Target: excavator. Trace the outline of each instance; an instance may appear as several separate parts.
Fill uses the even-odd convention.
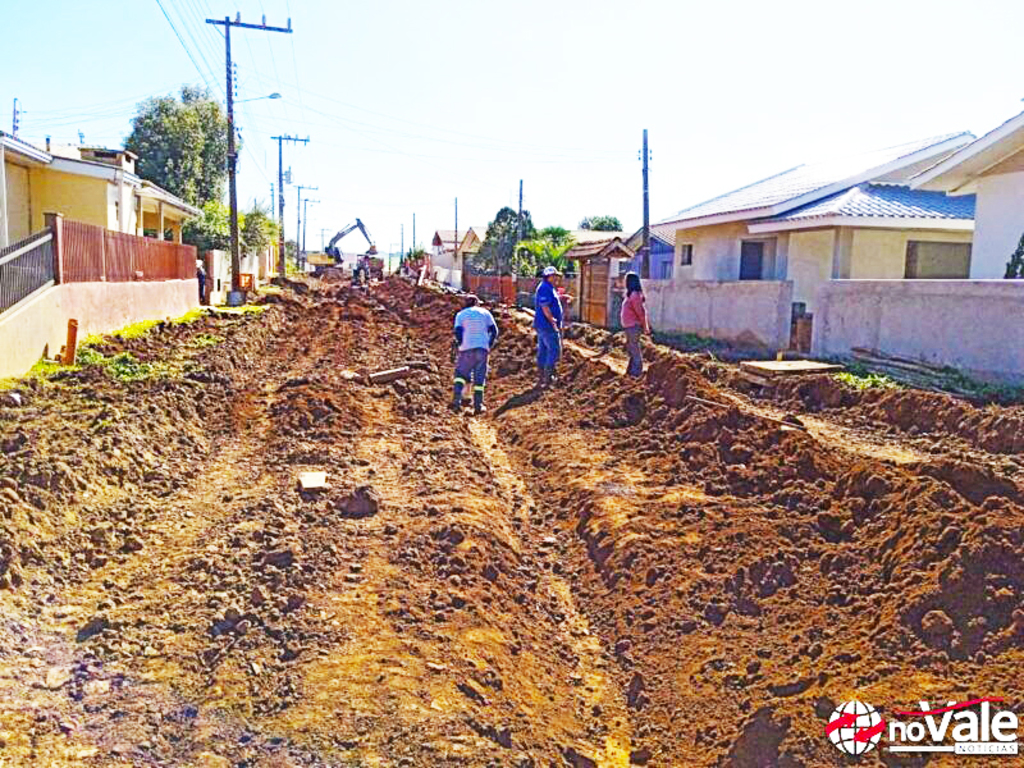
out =
[[[341,229],[334,235],[325,249],[326,254],[333,258],[336,264],[340,265],[342,261],[342,251],[336,246],[340,240],[358,228],[370,246],[365,255],[370,257],[369,262],[369,275],[364,275],[365,279],[371,276],[383,279],[383,260],[375,257],[378,252],[374,242],[361,220],[357,217],[354,222]],[[359,264],[356,269],[357,277],[362,270]]]

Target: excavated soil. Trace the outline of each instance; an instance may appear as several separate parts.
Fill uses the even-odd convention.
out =
[[[450,324],[461,300],[391,280],[362,293],[339,287],[270,297],[262,316],[212,316],[188,325],[161,325],[143,337],[100,346],[167,366],[161,375],[123,383],[96,366],[27,384],[0,403],[0,765],[365,766],[816,766],[853,764],[828,742],[823,729],[836,704],[856,697],[885,710],[932,700],[1001,696],[1019,714],[1024,694],[1024,491],[1017,480],[1020,409],[981,408],[929,392],[852,393],[821,377],[784,383],[756,400],[703,358],[653,348],[646,378],[628,381],[601,334],[575,333],[552,391],[535,392],[532,333],[516,313],[496,312],[503,335],[492,357],[487,417],[448,412]],[[372,387],[353,372],[391,368],[417,362],[411,377]],[[952,756],[904,761],[875,749],[858,764],[954,765]],[[327,488],[303,492],[297,478],[304,471],[327,472]],[[807,431],[765,419],[790,411],[807,421]],[[1006,758],[971,758],[973,764],[1005,764]]]

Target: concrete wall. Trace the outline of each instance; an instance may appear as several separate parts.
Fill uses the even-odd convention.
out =
[[[1016,248],[1024,232],[1024,171],[983,177],[978,180],[975,222],[975,232],[971,271],[971,278],[1002,278],[1009,258]]]
[[[71,283],[52,286],[42,290],[6,313],[0,315],[0,377],[23,375],[46,353],[52,358],[66,341],[67,323],[69,319],[79,320],[79,339],[90,333],[106,333],[137,321],[181,316],[198,305],[198,287],[196,279],[155,282],[111,283]]]
[[[643,284],[652,327],[659,331],[692,333],[732,343],[737,346],[775,350],[788,348],[793,284],[787,281],[702,281],[646,280]]]
[[[1024,282],[998,280],[839,280],[825,283],[816,296],[816,312],[813,325],[812,353],[817,356],[846,355],[854,347],[864,347],[936,364],[951,366],[985,379],[1024,381]]]
[[[796,231],[790,234],[787,277],[794,284],[793,301],[806,303],[808,311],[814,312],[814,298],[819,288],[831,278],[835,232],[834,228],[820,230]]]

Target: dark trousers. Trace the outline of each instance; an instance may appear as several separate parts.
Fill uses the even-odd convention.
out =
[[[455,372],[455,381],[456,385],[462,384],[464,386],[472,382],[474,386],[474,391],[483,393],[485,387],[488,364],[489,350],[481,348],[476,348],[460,351],[458,355]]]
[[[624,329],[626,337],[626,347],[629,357],[629,363],[627,369],[627,374],[634,377],[638,377],[642,375],[643,371],[643,365],[642,352],[640,342],[641,330],[641,326],[633,326]]]

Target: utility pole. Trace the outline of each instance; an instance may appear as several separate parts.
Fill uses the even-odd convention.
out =
[[[308,198],[303,198],[303,218],[302,241],[302,250],[304,259],[305,261],[306,245],[306,235],[308,224],[308,218],[306,206],[310,202],[315,204],[321,202],[318,200],[312,200]]]
[[[228,304],[242,303],[245,299],[240,290],[240,248],[239,239],[236,177],[237,159],[233,110],[233,93],[231,47],[231,28],[234,27],[286,33],[292,33],[290,18],[287,28],[266,26],[265,17],[261,25],[243,23],[239,12],[233,22],[227,15],[223,20],[206,19],[206,23],[224,27],[226,67],[226,96],[228,131],[228,159],[231,247],[232,290],[228,298]]]
[[[650,154],[648,148],[648,130],[644,128],[643,133],[642,162],[643,190],[643,228],[641,252],[641,277],[645,279],[650,278],[650,232],[649,209],[649,158]]]
[[[515,242],[513,249],[513,256],[518,248],[519,242],[524,238],[523,229],[523,181],[520,179],[519,186],[519,200],[516,235]]]
[[[19,126],[19,119],[18,98],[14,98],[13,103],[12,130],[12,136],[17,137]]]
[[[283,166],[283,142],[288,141],[296,143],[308,143],[310,138],[302,139],[288,135],[270,137],[278,142],[279,148],[279,173],[278,188],[279,262],[279,275],[283,279],[286,273],[284,218],[284,212],[285,204],[283,191],[285,182],[285,176]],[[289,184],[290,182],[290,170],[289,172]]]
[[[455,230],[453,246],[453,256],[452,269],[456,268],[458,261],[458,246],[459,242],[458,235],[458,200],[456,196],[454,209],[455,219]]]
[[[297,264],[304,265],[304,255],[300,250],[300,238],[303,210],[302,212],[301,192],[304,190],[318,190],[318,187],[309,187],[301,185],[297,185],[297,215],[296,238],[296,258]]]
[[[416,215],[417,214],[413,213],[412,220],[412,244],[411,248],[414,253],[416,250]]]
[[[405,254],[404,243],[404,223],[402,223],[401,226],[400,251],[400,263],[399,261],[400,268],[404,263]]]

